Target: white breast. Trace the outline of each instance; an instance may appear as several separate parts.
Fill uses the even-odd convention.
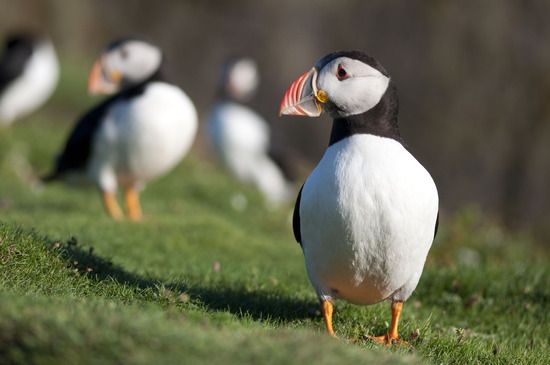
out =
[[[208,127],[211,138],[216,148],[224,158],[232,161],[238,154],[259,153],[266,153],[269,147],[269,143],[270,133],[269,128],[265,120],[252,110],[241,105],[231,102],[226,102],[217,104],[210,117]]]
[[[233,174],[241,181],[254,184],[270,202],[280,202],[288,200],[291,193],[290,184],[286,181],[282,172],[268,155],[270,140],[270,131],[267,122],[259,115],[248,108],[232,102],[225,102],[217,105],[210,117],[208,124],[210,137],[220,158]]]
[[[0,98],[0,125],[9,125],[15,120],[33,111],[44,103],[50,96],[53,92],[57,83],[59,75],[59,68],[57,58],[53,46],[48,42],[44,42],[35,48],[32,55],[24,69],[23,73],[8,86]]]
[[[165,173],[175,166],[189,150],[195,137],[197,128],[197,114],[194,106],[188,97],[177,87],[162,82],[155,82],[148,85],[145,91],[142,95],[119,102],[113,105],[95,139],[91,162],[89,166],[89,175],[101,185],[105,190],[113,190],[116,182],[125,184],[136,183],[142,183]]]
[[[322,159],[304,185],[300,207],[301,233],[307,272],[320,297],[340,297],[356,303],[371,304],[391,297],[397,300],[406,300],[418,283],[428,251],[433,241],[435,224],[438,208],[438,193],[432,178],[419,162],[396,140],[358,133],[329,147]]]

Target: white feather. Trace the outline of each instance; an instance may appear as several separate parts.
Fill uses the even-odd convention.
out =
[[[335,59],[323,67],[318,76],[317,87],[326,92],[330,101],[338,106],[339,110],[335,116],[342,117],[364,113],[378,104],[388,87],[390,79],[386,76],[376,69],[360,61],[346,57],[340,57]],[[339,66],[343,68],[349,77],[340,81],[337,76]]]
[[[302,193],[300,212],[302,242],[308,275],[320,298],[340,297],[359,304],[372,304],[385,299],[406,300],[415,288],[421,275],[427,254],[433,240],[438,206],[438,196],[436,187],[430,175],[418,161],[396,140],[365,134],[356,134],[329,147],[318,165],[305,183]]]
[[[33,111],[42,105],[50,96],[53,92],[57,83],[59,75],[59,66],[53,45],[47,41],[43,41],[34,49],[31,57],[24,68],[23,73],[10,84],[0,96],[0,126],[7,126],[17,119],[22,117]]]
[[[110,71],[117,71],[124,75],[124,80],[133,83],[137,83],[145,79],[158,70],[162,60],[162,52],[158,47],[143,41],[133,40],[129,40],[103,54],[102,59],[103,67]]]
[[[237,179],[243,182],[252,184],[260,190],[268,201],[276,203],[288,201],[292,193],[292,188],[277,165],[268,156],[270,137],[270,131],[267,122],[255,112],[241,105],[231,102],[225,102],[217,105],[209,119],[209,133],[220,158]]]
[[[94,140],[92,156],[88,169],[88,176],[92,179],[105,191],[115,191],[119,184],[126,186],[142,184],[169,171],[183,158],[190,148],[195,137],[197,128],[197,114],[194,106],[185,93],[177,87],[162,82],[154,82],[148,85],[144,93],[140,96],[119,102],[112,106]]]
[[[235,100],[242,101],[247,101],[253,95],[257,88],[259,83],[259,77],[257,68],[255,63],[253,60],[245,58],[240,60],[233,64],[228,72],[227,80],[225,80],[225,90],[227,94],[232,96]]]

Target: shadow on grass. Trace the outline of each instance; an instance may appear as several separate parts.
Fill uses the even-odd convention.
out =
[[[52,250],[58,252],[63,260],[67,262],[67,267],[93,280],[100,282],[107,280],[134,287],[138,290],[152,290],[156,292],[162,292],[168,290],[175,298],[181,293],[186,293],[192,302],[205,306],[208,310],[228,312],[242,318],[251,318],[255,320],[273,320],[277,322],[289,322],[311,317],[311,308],[317,305],[314,301],[298,300],[282,296],[272,292],[257,290],[251,290],[244,287],[224,288],[215,283],[212,287],[202,286],[198,284],[168,283],[143,277],[127,271],[110,261],[95,254],[92,247],[85,249],[79,246],[77,240],[73,237],[64,244],[58,243],[51,245]]]

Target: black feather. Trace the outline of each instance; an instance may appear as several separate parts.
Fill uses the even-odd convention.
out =
[[[13,35],[6,40],[2,57],[0,60],[0,96],[10,84],[12,82],[23,73],[26,65],[33,53],[34,40],[32,37],[25,35]]]
[[[390,76],[386,70],[380,62],[374,58],[361,51],[355,50],[351,51],[340,51],[331,53],[327,55],[322,58],[315,64],[315,68],[318,70],[322,69],[325,65],[329,63],[335,59],[341,57],[345,57],[358,60],[372,67],[380,72],[386,76]]]
[[[70,171],[76,172],[84,170],[88,163],[91,152],[94,136],[104,120],[104,118],[111,106],[119,100],[120,96],[116,95],[109,98],[83,115],[79,120],[69,136],[62,152],[57,159],[54,171],[42,179],[46,182],[54,180],[60,177],[64,174]]]
[[[300,219],[300,206],[301,196],[303,188],[303,184],[298,194],[294,209],[293,216],[292,227],[293,225],[293,232],[296,240],[302,247],[301,240]]]
[[[407,147],[403,139],[400,134],[397,117],[399,108],[396,88],[391,81],[388,88],[377,105],[365,113],[338,118],[334,119],[330,139],[329,145],[333,145],[343,139],[356,134],[369,134],[393,139],[399,142],[405,147]]]
[[[434,238],[435,239],[437,235],[439,226],[439,212],[438,210],[436,221],[435,223]]]

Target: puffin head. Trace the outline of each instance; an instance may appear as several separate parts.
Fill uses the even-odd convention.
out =
[[[123,39],[111,43],[104,51],[93,66],[89,76],[88,89],[90,94],[113,94],[126,88],[140,83],[146,80],[152,76],[159,70],[162,60],[162,51],[157,47],[144,41],[132,39]]]
[[[312,69],[302,75],[292,83],[285,93],[281,102],[279,110],[279,115],[297,115],[315,117],[319,116],[323,110],[335,118],[340,118],[364,113],[376,106],[382,98],[390,84],[390,77],[382,65],[373,58],[360,51],[343,51],[329,54],[319,60]]]
[[[222,82],[223,94],[229,98],[241,102],[246,102],[254,95],[259,83],[259,75],[256,63],[251,58],[239,58],[226,63],[223,70]]]

